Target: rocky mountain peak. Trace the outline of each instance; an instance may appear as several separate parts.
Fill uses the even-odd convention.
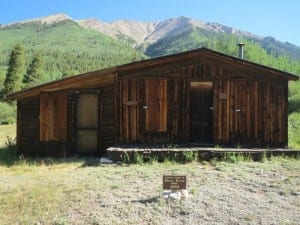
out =
[[[49,25],[54,24],[67,20],[71,20],[73,19],[69,16],[65,14],[59,13],[61,14],[55,14],[44,17],[36,18],[28,20],[25,20],[18,23],[24,23],[37,22],[47,24]]]
[[[158,22],[143,22],[137,21],[121,20],[108,23],[100,21],[96,19],[88,19],[86,20],[77,20],[77,23],[81,26],[85,28],[92,29],[105,34],[109,36],[113,37],[117,39],[121,36],[124,35],[129,37],[134,40],[137,44],[142,43],[149,34],[150,33],[154,30],[157,23]]]

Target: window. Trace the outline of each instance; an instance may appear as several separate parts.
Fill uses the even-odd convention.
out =
[[[145,95],[146,105],[144,106],[145,114],[145,123],[146,131],[154,132],[155,131],[159,132],[163,132],[167,131],[167,80],[146,80],[145,83]]]

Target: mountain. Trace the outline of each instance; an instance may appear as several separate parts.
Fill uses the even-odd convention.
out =
[[[129,21],[125,20],[112,22],[113,23],[108,23],[102,22],[96,19],[88,19],[84,20],[77,20],[78,24],[85,28],[94,30],[102,33],[112,37],[118,40],[121,40],[126,37],[126,39],[131,40],[132,40],[132,45],[135,46],[135,45],[143,43],[148,35],[155,30],[155,28],[157,24],[156,22],[149,22]]]
[[[190,18],[183,17],[164,20],[159,22],[150,22],[128,21],[124,20],[107,23],[95,19],[77,20],[78,24],[85,28],[95,30],[105,34],[114,38],[117,40],[129,43],[130,45],[147,53],[147,49],[150,45],[155,43],[164,39],[177,38],[183,34],[187,35],[192,32],[201,30],[202,33],[209,37],[222,35],[226,34],[235,36],[239,39],[243,39],[256,42],[269,53],[272,53],[278,55],[286,55],[294,60],[300,60],[300,47],[287,42],[281,42],[272,37],[264,37],[257,35],[231,27],[226,26],[218,23],[204,22]],[[154,55],[148,55],[152,57],[161,55],[159,52]]]
[[[73,19],[69,16],[65,14],[54,14],[56,15],[51,15],[43,17],[36,19],[27,20],[19,22],[19,23],[23,23],[23,24],[27,23],[36,22],[43,24],[47,24],[49,25],[54,24],[67,20],[71,20]]]
[[[300,47],[287,42],[281,42],[272,37],[264,37],[221,24],[220,23],[206,22],[186,17],[181,17],[158,21],[147,22],[135,21],[121,20],[108,23],[95,19],[90,19],[76,20],[65,14],[58,14],[45,17],[18,22],[21,24],[32,23],[31,22],[52,25],[66,20],[70,20],[76,23],[83,28],[96,31],[113,38],[118,41],[131,46],[142,51],[147,52],[147,48],[157,42],[166,39],[170,40],[170,37],[175,38],[184,34],[187,35],[192,32],[201,30],[202,36],[204,33],[207,37],[223,35],[232,35],[240,39],[245,39],[257,43],[270,54],[281,55],[285,55],[294,60],[300,60]],[[3,28],[14,24],[2,25]],[[160,55],[159,51],[156,55],[150,55],[151,57]]]

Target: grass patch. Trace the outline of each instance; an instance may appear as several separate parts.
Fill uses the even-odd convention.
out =
[[[8,125],[0,125],[0,147],[5,147],[6,145],[7,140],[10,139],[14,139],[16,136],[16,125],[14,124],[10,124]]]

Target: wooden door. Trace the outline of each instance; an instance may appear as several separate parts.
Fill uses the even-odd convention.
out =
[[[145,97],[147,110],[145,110],[145,130],[148,132],[167,132],[167,113],[168,115],[167,106],[167,80],[146,80],[145,85]]]
[[[212,109],[213,105],[213,86],[212,82],[191,82],[190,91],[190,141],[194,142],[209,143],[213,142],[213,113]]]
[[[229,118],[230,142],[237,145],[240,144],[245,144],[249,145],[253,144],[258,143],[258,126],[259,128],[258,119],[258,95],[259,97],[258,88],[258,82],[250,80],[233,80],[229,82],[229,104],[230,108],[229,113]]]
[[[99,98],[97,93],[83,93],[78,95],[77,104],[77,152],[85,154],[97,154],[99,147],[99,112]]]

